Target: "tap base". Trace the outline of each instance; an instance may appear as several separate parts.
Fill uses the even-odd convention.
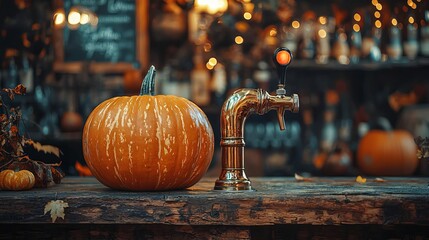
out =
[[[251,185],[251,184],[250,180],[246,179],[228,180],[222,180],[218,179],[215,183],[215,185],[214,190],[233,191],[247,190],[251,191],[254,190]]]

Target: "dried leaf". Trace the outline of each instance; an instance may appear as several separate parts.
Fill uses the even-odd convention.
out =
[[[54,167],[51,167],[52,177],[53,177],[53,181],[57,184],[61,183],[62,178],[64,177],[64,173],[60,170]]]
[[[13,101],[14,99],[14,93],[12,89],[4,88],[2,90],[7,93],[9,98]]]
[[[44,211],[44,215],[50,211],[51,218],[53,223],[55,222],[58,217],[64,219],[65,215],[64,210],[64,208],[69,207],[68,203],[63,201],[64,200],[52,200],[45,205]]]
[[[381,182],[379,183],[383,182],[386,182],[386,180],[382,178],[375,178],[376,179],[373,181],[377,182]]]
[[[21,84],[19,84],[19,85],[15,87],[12,91],[16,94],[18,95],[22,95],[26,93],[26,88]]]
[[[360,176],[357,176],[356,181],[357,182],[362,184],[367,182],[366,181],[367,179]]]
[[[90,169],[86,166],[84,166],[77,161],[76,160],[75,167],[75,168],[79,174],[79,176],[92,176],[92,173]]]
[[[422,159],[423,157],[423,151],[420,149],[417,150],[417,155],[418,159]]]
[[[415,138],[415,142],[417,145],[418,150],[417,151],[417,155],[418,159],[429,159],[429,138],[427,137],[424,138],[419,136],[420,137]]]
[[[60,149],[54,146],[50,145],[43,145],[38,142],[36,142],[32,140],[26,140],[25,143],[31,146],[38,151],[42,151],[45,153],[49,153],[53,154],[59,158],[61,153]]]
[[[307,178],[300,175],[296,173],[295,174],[295,180],[299,182],[302,181],[306,182],[311,181],[313,180],[311,178]]]
[[[429,158],[429,149],[423,150],[425,149],[418,149],[417,151],[417,155],[418,159],[424,159]]]

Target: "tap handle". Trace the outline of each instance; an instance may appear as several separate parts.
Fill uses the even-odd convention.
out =
[[[273,56],[273,60],[277,70],[279,77],[278,89],[276,90],[277,95],[285,95],[286,93],[285,89],[284,89],[286,78],[286,72],[287,68],[291,62],[292,58],[292,54],[290,50],[284,47],[280,47],[275,50]]]
[[[277,108],[277,118],[279,125],[281,131],[285,130],[285,118],[284,116],[286,108],[282,107],[281,106],[278,110]]]

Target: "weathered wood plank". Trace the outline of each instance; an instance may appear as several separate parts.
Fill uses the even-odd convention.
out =
[[[215,240],[219,239],[226,240],[241,240],[250,239],[254,240],[281,239],[357,239],[427,239],[429,235],[429,229],[427,226],[405,225],[299,225],[292,224],[288,225],[260,226],[255,227],[235,226],[188,226],[166,225],[143,225],[125,224],[127,225],[97,224],[21,224],[17,225],[7,224],[2,224],[0,227],[0,240],[19,239],[134,239],[157,240],[173,239],[178,240],[182,239]]]
[[[116,225],[70,224],[61,224],[51,225],[45,224],[17,225],[5,224],[0,226],[0,240],[8,239],[132,239],[161,240],[172,239],[176,240],[181,239],[195,239],[202,240],[206,239],[215,240],[219,239],[226,240],[244,240],[251,239],[249,227],[233,226],[218,226],[214,227],[208,226],[184,226],[162,225]]]
[[[252,179],[256,191],[246,192],[221,192],[212,190],[215,179],[204,179],[189,190],[165,192],[124,192],[112,190],[102,185],[92,178],[65,178],[62,184],[48,188],[21,192],[0,191],[0,223],[51,223],[49,215],[43,215],[44,205],[51,200],[63,200],[70,205],[65,210],[65,219],[57,219],[57,223],[126,224],[160,224],[183,225],[230,225],[245,226],[293,224],[332,225],[355,224],[402,224],[429,225],[429,197],[428,178],[386,178],[386,182],[380,183],[369,180],[366,184],[357,184],[353,178],[314,178],[312,182],[297,182],[292,178],[268,178]]]

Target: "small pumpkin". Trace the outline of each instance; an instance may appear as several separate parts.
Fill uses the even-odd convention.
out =
[[[33,173],[27,170],[22,170],[16,171],[8,169],[9,170],[3,170],[0,174],[0,189],[5,190],[27,190],[33,188],[35,184],[35,177]]]
[[[64,132],[77,132],[82,130],[83,122],[82,116],[78,113],[74,111],[68,111],[64,113],[61,118],[60,123],[61,130]]]
[[[333,150],[328,152],[321,152],[314,156],[313,163],[315,168],[325,175],[335,176],[345,175],[349,175],[353,173],[352,162],[352,153],[347,144],[341,142],[337,142]]]
[[[154,85],[155,69],[152,65],[144,80],[141,89],[140,96],[124,96],[112,98],[103,102],[92,111],[87,120],[84,127],[82,140],[84,158],[93,175],[102,183],[107,186],[115,189],[137,191],[156,191],[188,188],[198,182],[206,172],[213,156],[214,146],[214,135],[210,124],[204,112],[193,103],[182,97],[159,95],[154,97]]]
[[[417,151],[417,147],[411,134],[404,130],[392,130],[388,131],[384,130],[370,130],[360,141],[357,152],[357,163],[360,170],[364,173],[369,175],[386,176],[405,176],[413,174],[418,166]]]

